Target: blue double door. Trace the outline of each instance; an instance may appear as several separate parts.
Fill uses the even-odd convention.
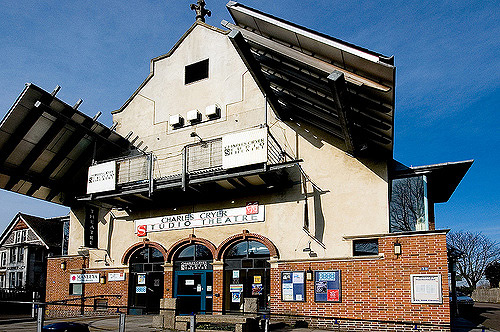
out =
[[[176,271],[174,277],[174,295],[177,299],[177,306],[180,314],[203,313],[212,312],[213,294],[213,274],[212,270],[192,270],[188,271]]]

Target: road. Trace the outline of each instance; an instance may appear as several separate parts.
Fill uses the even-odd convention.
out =
[[[500,303],[496,304],[492,303],[480,303],[476,302],[474,305],[473,311],[465,315],[463,317],[478,325],[480,324],[488,328],[498,330],[500,331]]]

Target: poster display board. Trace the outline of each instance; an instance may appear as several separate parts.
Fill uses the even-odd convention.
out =
[[[282,290],[282,301],[305,302],[305,271],[291,271],[289,272],[282,272],[281,276]]]
[[[333,270],[331,271],[316,271],[315,274],[314,284],[315,298],[315,302],[341,302],[341,275],[340,270]]]
[[[428,304],[442,304],[442,283],[440,274],[421,274],[417,275],[411,275],[411,303]]]

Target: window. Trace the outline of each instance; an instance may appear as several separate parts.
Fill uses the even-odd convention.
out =
[[[1,251],[0,262],[0,267],[5,267],[6,265],[6,253],[4,250],[2,253]]]
[[[9,273],[9,288],[15,288],[15,272],[11,272],[13,273]]]
[[[19,249],[18,247],[18,262],[23,262],[24,260],[24,248],[20,247]]]
[[[79,283],[71,283],[69,287],[69,295],[82,295],[83,288],[83,284]]]
[[[23,229],[25,230],[19,231],[21,232],[21,236],[19,237],[21,237],[20,242],[25,242],[27,237],[27,229]]]
[[[16,286],[17,288],[21,288],[23,285],[23,272],[17,272],[16,275],[17,273],[16,282]]]
[[[391,188],[390,213],[390,232],[401,232],[429,230],[428,213],[427,188],[426,176],[415,176],[406,178],[394,179],[393,178]]]
[[[209,70],[209,61],[210,60],[206,59],[193,64],[187,65],[185,68],[185,84],[187,84],[195,82],[203,79],[208,78]]]
[[[10,263],[15,263],[17,261],[16,250],[18,248],[10,248]]]
[[[4,288],[4,276],[2,275],[0,275],[0,288]]]
[[[369,239],[365,240],[354,240],[353,243],[353,256],[361,256],[378,255],[379,252],[378,247],[378,240],[376,239]]]

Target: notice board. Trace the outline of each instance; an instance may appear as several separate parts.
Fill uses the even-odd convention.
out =
[[[315,271],[315,302],[341,302],[341,275],[340,270],[333,270],[329,271]]]
[[[282,286],[282,301],[286,301],[303,302],[305,301],[305,277],[304,279],[305,271],[291,271],[289,272],[282,272],[281,276]]]

